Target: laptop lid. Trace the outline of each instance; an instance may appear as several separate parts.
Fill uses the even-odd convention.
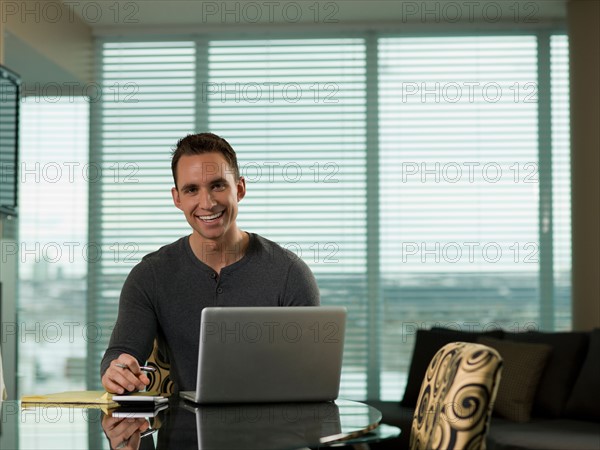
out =
[[[344,307],[320,306],[316,307],[208,307],[203,309],[201,319],[197,383],[196,392],[181,392],[180,396],[198,403],[285,402],[301,401],[306,402],[335,400],[339,392],[347,311]]]

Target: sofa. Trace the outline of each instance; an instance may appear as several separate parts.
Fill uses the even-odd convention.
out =
[[[371,445],[373,449],[408,449],[413,414],[426,367],[437,350],[447,343],[457,341],[482,343],[497,349],[504,361],[503,371],[486,440],[487,450],[600,450],[600,328],[589,332],[545,332],[533,331],[516,333],[500,330],[493,330],[485,332],[468,332],[444,327],[417,331],[406,387],[402,401],[366,401],[383,413],[382,423],[400,427],[402,431],[400,437]]]

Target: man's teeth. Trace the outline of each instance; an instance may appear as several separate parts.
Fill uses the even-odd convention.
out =
[[[197,216],[202,220],[210,220],[215,219],[219,217],[223,214],[223,211],[220,212],[213,215],[207,216]]]

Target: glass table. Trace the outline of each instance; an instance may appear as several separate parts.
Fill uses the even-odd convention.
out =
[[[160,449],[247,450],[254,449],[269,450],[281,449],[318,448],[338,444],[342,441],[356,439],[377,428],[382,416],[377,409],[359,402],[344,400],[320,403],[246,404],[234,405],[197,405],[173,397],[166,408],[160,411],[140,411],[136,412],[115,410],[105,413],[100,410],[60,406],[40,406],[24,409],[16,401],[2,402],[0,412],[0,449],[45,449]]]

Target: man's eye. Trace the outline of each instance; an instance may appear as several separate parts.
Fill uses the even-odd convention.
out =
[[[221,191],[225,189],[226,187],[227,186],[223,183],[218,183],[214,185],[213,184],[213,189],[217,191]]]
[[[197,190],[197,188],[193,187],[189,187],[191,188],[186,188],[184,192],[187,193],[192,194],[196,192]]]

